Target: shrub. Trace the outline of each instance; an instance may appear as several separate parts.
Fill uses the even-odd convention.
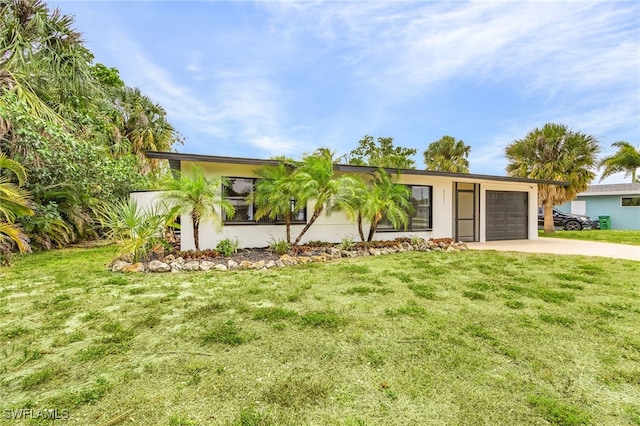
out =
[[[342,250],[352,251],[355,247],[354,237],[351,235],[347,235],[342,238],[341,243],[336,247]]]
[[[287,241],[283,239],[275,240],[277,239],[272,239],[269,244],[270,249],[274,251],[279,255],[281,255],[285,254],[289,252],[291,247]]]
[[[140,210],[135,200],[128,199],[109,207],[107,207],[102,219],[103,225],[107,230],[107,237],[117,242],[121,248],[121,255],[130,256],[134,262],[143,260],[147,255],[153,244],[162,238],[163,226],[165,223],[165,219],[164,213],[156,209],[146,210]]]
[[[237,252],[239,246],[239,242],[237,238],[233,240],[229,238],[225,238],[217,243],[216,250],[225,257],[229,257]]]

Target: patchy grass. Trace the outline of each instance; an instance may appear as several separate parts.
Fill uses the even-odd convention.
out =
[[[640,246],[640,231],[628,230],[593,230],[571,231],[560,230],[554,233],[546,234],[542,231],[539,231],[539,237],[571,239],[600,242],[614,243],[630,245],[636,245]]]
[[[162,274],[112,274],[105,268],[115,249],[104,247],[16,256],[13,267],[0,269],[0,410],[68,409],[68,425],[133,424],[181,425],[374,424],[457,424],[512,424],[599,425],[640,424],[640,287],[640,262],[586,257],[471,251],[455,253],[407,253],[294,267],[280,270]],[[22,421],[1,419],[16,425]]]

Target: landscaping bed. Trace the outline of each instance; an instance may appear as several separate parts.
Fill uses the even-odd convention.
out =
[[[467,249],[466,244],[447,238],[425,240],[420,238],[398,238],[391,241],[377,241],[362,243],[355,243],[346,248],[343,244],[336,244],[321,242],[313,242],[303,245],[293,247],[288,253],[280,254],[269,248],[262,248],[242,249],[230,256],[224,256],[215,250],[192,251],[178,252],[165,255],[162,250],[155,250],[151,252],[148,259],[142,262],[133,262],[120,258],[115,260],[110,266],[113,272],[169,272],[218,270],[222,271],[238,269],[269,269],[313,262],[323,262],[336,259],[383,255],[387,254],[411,251],[427,252],[432,251],[458,251]]]

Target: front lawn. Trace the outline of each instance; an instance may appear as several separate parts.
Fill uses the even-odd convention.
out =
[[[611,259],[481,251],[408,253],[310,264],[276,270],[125,275],[108,272],[105,266],[115,253],[112,247],[54,251],[15,258],[13,267],[0,269],[0,407],[6,424],[20,424],[6,416],[33,410],[68,410],[70,425],[233,425],[330,424],[336,425],[511,424],[607,425],[640,424],[640,262]],[[53,424],[48,419],[33,423]]]
[[[570,231],[561,230],[551,234],[545,234],[543,231],[539,231],[539,237],[560,238],[580,240],[625,244],[630,245],[640,245],[640,231],[626,230],[592,230]]]

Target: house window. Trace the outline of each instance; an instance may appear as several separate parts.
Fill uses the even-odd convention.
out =
[[[235,209],[235,215],[232,217],[224,217],[224,223],[254,223],[254,214],[255,212],[254,205],[248,204],[246,200],[253,192],[255,179],[245,178],[228,178],[228,182],[224,187],[224,191],[225,199],[231,203]]]
[[[635,196],[637,197],[622,197],[621,200],[621,206],[624,207],[636,207],[640,206],[640,196]]]
[[[432,229],[431,200],[432,186],[411,186],[412,194],[411,201],[414,208],[414,213],[411,219],[410,225],[409,227],[411,231],[424,231]]]
[[[431,206],[432,190],[432,186],[408,186],[411,192],[411,196],[410,201],[413,206],[413,213],[409,220],[407,231],[424,231],[432,229],[432,211]],[[395,229],[388,220],[383,219],[378,226],[377,231],[404,231],[404,228]]]
[[[247,202],[247,198],[254,192],[257,179],[253,178],[226,178],[227,183],[224,187],[224,193],[225,199],[231,203],[235,209],[235,215],[230,218],[225,216],[223,219],[225,224],[285,224],[285,218],[279,215],[275,220],[263,216],[260,220],[256,221],[255,214],[257,207],[253,204]],[[291,222],[293,224],[306,223],[306,208],[303,208],[292,217]],[[292,211],[295,211],[297,201],[292,198],[291,203]]]

